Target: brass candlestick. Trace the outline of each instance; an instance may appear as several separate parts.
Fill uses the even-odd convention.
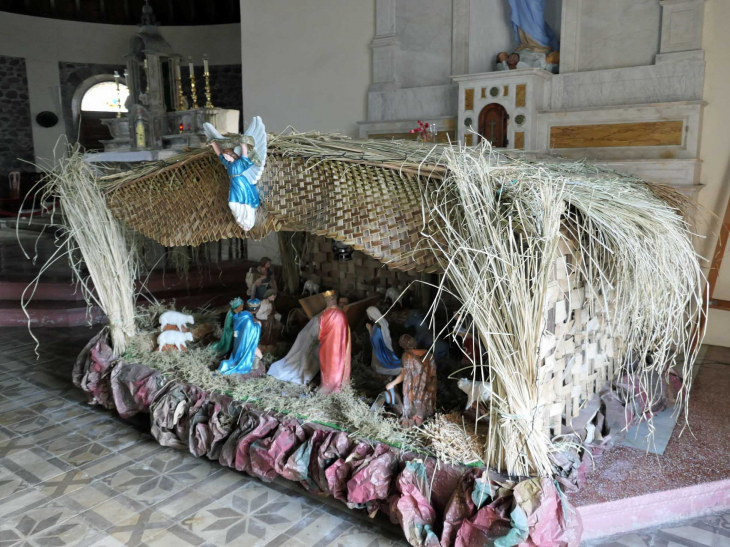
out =
[[[121,97],[119,79],[120,78],[119,74],[116,70],[114,73],[114,79],[116,84],[117,100],[117,104],[118,110],[116,116],[117,118],[121,118],[121,108],[122,110]]]
[[[205,90],[206,100],[205,107],[208,108],[214,108],[214,107],[211,101],[210,75],[207,71],[204,75],[205,81]]]
[[[178,106],[177,110],[182,111],[186,110],[184,103],[184,97],[182,83],[181,79],[179,77],[176,79],[178,98]]]
[[[195,81],[195,77],[191,72],[190,79],[191,91],[192,105],[192,109],[196,109],[198,108],[197,99],[197,94]]]

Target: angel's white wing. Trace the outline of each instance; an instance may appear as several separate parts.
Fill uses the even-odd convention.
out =
[[[267,143],[267,137],[264,124],[259,116],[255,116],[252,120],[244,134],[245,135],[253,137],[255,143],[254,148],[261,159],[261,165],[254,165],[245,171],[244,174],[251,184],[255,184],[260,180],[266,163]]]
[[[211,123],[205,122],[203,125],[204,131],[206,135],[208,141],[215,139],[222,139],[224,138]]]

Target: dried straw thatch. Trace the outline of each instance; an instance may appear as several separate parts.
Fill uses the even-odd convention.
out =
[[[128,339],[135,334],[135,310],[136,292],[135,281],[138,271],[137,255],[125,226],[111,214],[97,180],[95,173],[76,148],[71,147],[69,151],[69,157],[58,162],[57,168],[47,174],[38,184],[42,193],[41,202],[60,202],[60,212],[53,209],[49,224],[55,228],[59,243],[56,250],[24,293],[21,302],[23,309],[33,296],[43,273],[58,259],[67,258],[82,293],[89,307],[93,305],[99,306],[107,316],[115,355],[124,353]],[[84,267],[88,272],[88,277],[84,272]]]
[[[476,330],[489,358],[488,377],[480,363],[474,363],[476,378],[493,382],[487,462],[516,474],[549,476],[551,469],[549,454],[553,448],[540,421],[551,387],[539,371],[547,349],[544,342],[550,338],[544,311],[556,257],[568,254],[565,276],[579,276],[584,284],[584,297],[608,316],[604,334],[621,338],[623,347],[616,372],[630,372],[649,395],[648,409],[659,395],[650,380],[653,373],[666,373],[671,364],[682,364],[687,384],[702,334],[700,325],[703,308],[703,276],[684,221],[677,207],[682,199],[669,189],[653,186],[639,180],[575,164],[556,164],[507,158],[485,148],[476,152],[446,148],[443,159],[449,173],[435,189],[424,193],[425,237],[439,260],[451,290],[463,304],[454,326]]]

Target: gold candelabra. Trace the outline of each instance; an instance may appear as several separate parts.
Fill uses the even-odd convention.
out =
[[[195,80],[195,76],[191,73],[190,79],[191,91],[192,105],[192,109],[198,109],[197,96]]]
[[[194,67],[193,58],[189,56],[189,73],[191,89],[191,96],[192,102],[191,109],[197,109],[198,107],[197,98],[197,94],[195,82]]]
[[[177,110],[182,111],[186,110],[184,102],[185,101],[183,91],[182,82],[179,76],[176,80],[177,87],[178,101],[178,106]]]
[[[213,108],[213,105],[211,101],[210,75],[207,71],[204,75],[205,81],[205,93],[206,99],[205,108]]]
[[[120,78],[119,74],[116,70],[114,73],[114,79],[116,84],[117,100],[117,104],[118,110],[116,116],[117,118],[121,118],[122,114],[121,113],[122,108],[121,99],[120,87],[119,78]]]

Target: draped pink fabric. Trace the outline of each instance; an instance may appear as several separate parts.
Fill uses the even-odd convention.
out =
[[[221,394],[208,392],[193,385],[163,378],[146,367],[114,358],[103,334],[91,341],[79,356],[73,375],[73,382],[96,399],[123,413],[134,411],[151,413],[151,431],[160,444],[188,451],[195,457],[218,458],[221,464],[268,481],[278,476],[299,482],[309,491],[332,496],[352,508],[365,509],[371,516],[381,510],[399,524],[412,547],[481,547],[512,533],[520,547],[578,547],[582,527],[579,515],[550,479],[527,479],[515,485],[508,478],[484,469],[450,465],[377,442],[351,439],[347,433],[241,403]],[[473,495],[476,477],[488,478],[487,491],[499,491],[503,497],[487,499],[481,508],[476,506]],[[341,367],[339,380],[349,379],[349,335],[345,324],[341,329],[348,352],[339,358],[348,365]],[[511,518],[517,507],[523,513],[523,528],[514,527]],[[442,529],[441,540],[436,535]]]
[[[349,383],[351,370],[350,333],[347,317],[341,309],[334,307],[323,310],[320,316],[319,335],[320,350],[319,348],[320,369],[322,378],[320,390],[326,393],[339,392],[343,384]]]

